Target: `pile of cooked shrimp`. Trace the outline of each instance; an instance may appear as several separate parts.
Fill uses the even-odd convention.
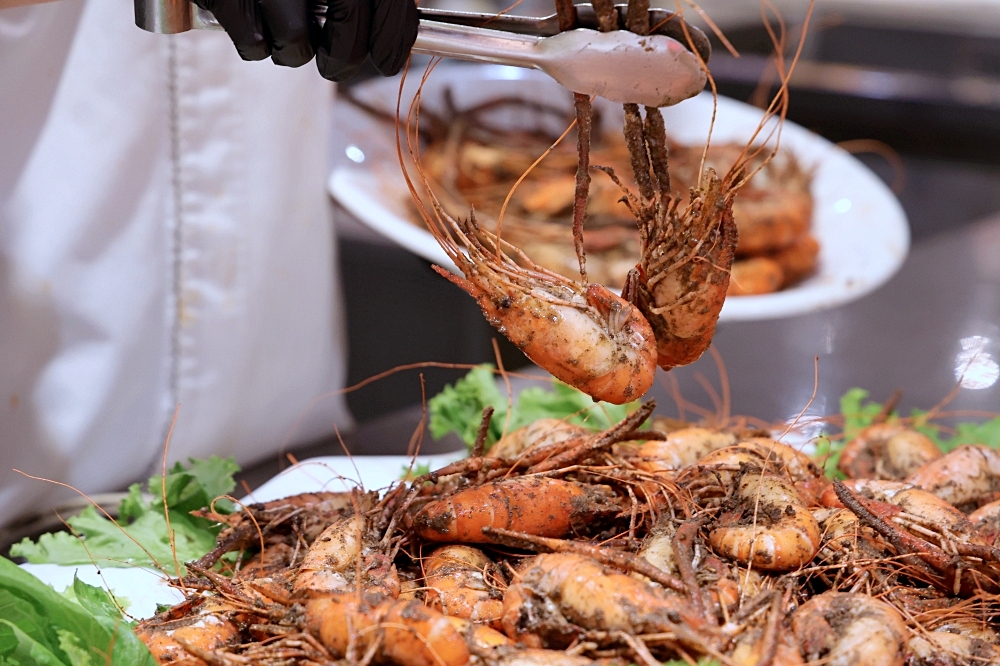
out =
[[[254,506],[224,517],[205,510],[200,515],[226,523],[215,549],[187,567],[188,575],[174,582],[187,592],[187,600],[136,628],[160,664],[277,664],[382,663],[424,666],[620,663],[652,666],[671,659],[745,665],[842,664],[849,666],[991,664],[1000,662],[1000,500],[1000,453],[984,446],[961,446],[944,456],[928,438],[897,422],[872,425],[847,444],[838,465],[848,480],[831,482],[809,456],[759,430],[692,427],[654,419],[651,429],[643,429],[653,409],[650,402],[606,431],[594,432],[559,420],[543,419],[506,435],[487,452],[482,451],[491,411],[487,410],[472,456],[384,491],[306,494]]]
[[[541,127],[549,117],[569,123],[562,109],[515,98],[497,98],[444,117],[428,114],[428,128],[421,133],[427,143],[421,158],[428,181],[449,214],[458,217],[475,210],[479,226],[495,233],[502,210],[504,238],[538,265],[571,279],[579,278],[579,265],[573,242],[573,218],[577,149]],[[802,166],[791,151],[784,149],[767,159],[759,154],[747,167],[754,173],[733,203],[733,217],[739,234],[727,296],[767,294],[793,286],[816,272],[820,245],[811,231],[813,199],[810,189],[813,173]],[[590,186],[583,239],[589,280],[621,290],[641,254],[640,239],[634,215],[622,202],[622,189],[604,174],[595,174]],[[630,173],[630,155],[620,132],[599,132],[595,126],[590,149],[590,162],[612,170],[631,191],[637,186]],[[672,196],[684,201],[692,187],[697,187],[704,147],[679,144],[668,139]],[[740,143],[711,144],[705,164],[723,174],[740,159],[746,147]],[[539,127],[528,129],[496,128],[482,116],[500,110],[539,115]],[[552,143],[556,145],[539,164],[532,164]]]

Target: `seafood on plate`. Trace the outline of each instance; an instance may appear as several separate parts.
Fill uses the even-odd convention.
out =
[[[767,164],[758,156],[750,168],[763,167],[741,190],[733,204],[733,218],[739,233],[733,269],[736,280],[730,280],[728,295],[759,295],[792,287],[814,274],[818,267],[820,245],[812,230],[812,170],[787,149],[781,149]],[[451,133],[441,136],[431,131],[421,157],[429,181],[449,213],[462,217],[474,208],[480,226],[493,231],[511,188],[539,156],[559,137],[540,128],[515,130],[499,128],[480,117],[501,107],[538,114],[541,128],[549,118],[560,118],[565,125],[573,121],[570,113],[558,107],[544,107],[516,98],[494,100],[457,112],[464,121]],[[574,173],[576,169],[576,146],[565,139],[523,177],[504,209],[502,231],[504,239],[521,249],[534,263],[572,279],[579,277],[579,266],[573,243]],[[622,192],[611,179],[596,171],[592,176],[583,237],[589,280],[621,290],[640,255],[640,238],[634,218],[622,200]],[[590,152],[591,165],[611,168],[631,190],[636,190],[627,147],[621,134],[610,130],[597,117]],[[678,143],[667,136],[671,189],[674,196],[686,200],[690,186],[695,186],[704,147]],[[711,144],[706,165],[723,174],[738,160],[745,145],[734,143]],[[414,221],[424,224],[414,208]]]
[[[860,478],[831,482],[809,456],[758,431],[690,423],[666,433],[644,429],[654,407],[648,403],[605,432],[588,433],[547,420],[520,430],[501,456],[481,453],[376,493],[351,492],[293,497],[231,515],[212,555],[188,566],[185,601],[138,626],[137,631],[163,665],[398,664],[405,666],[643,664],[706,659],[722,664],[817,664],[870,665],[991,664],[1000,658],[1000,560],[989,448],[963,447],[938,457],[898,422],[865,430],[851,443],[859,452],[845,467]],[[253,539],[240,537],[251,513],[256,523]],[[927,461],[915,469],[902,448]]]

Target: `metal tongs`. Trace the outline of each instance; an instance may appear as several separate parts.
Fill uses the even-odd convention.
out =
[[[643,36],[624,30],[625,5],[617,6],[620,31],[597,32],[597,18],[591,4],[576,5],[580,28],[560,33],[555,15],[540,18],[428,9],[419,9],[420,23],[413,53],[521,67],[540,69],[571,91],[600,96],[618,103],[636,103],[657,107],[673,105],[702,92],[706,83],[704,65],[710,54],[709,42],[705,35],[673,13],[662,9],[651,9],[649,18],[654,34]],[[151,32],[174,33],[195,29],[222,30],[215,17],[186,0],[135,0],[136,25]],[[321,26],[325,21],[326,5],[317,5],[316,14]]]

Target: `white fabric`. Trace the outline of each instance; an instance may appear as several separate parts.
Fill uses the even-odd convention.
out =
[[[313,65],[292,69],[241,61],[223,33],[147,34],[134,26],[131,3],[120,0],[66,0],[0,11],[0,524],[57,500],[56,487],[19,476],[12,468],[74,485],[87,493],[117,488],[157,467],[176,404],[181,406],[170,444],[170,459],[234,454],[243,464],[276,452],[286,438],[303,442],[349,424],[342,399],[325,398],[298,424],[297,419],[316,397],[339,387],[344,371],[334,244],[324,186],[332,85],[320,79]]]

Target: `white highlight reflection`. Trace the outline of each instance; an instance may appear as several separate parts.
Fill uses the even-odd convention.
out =
[[[852,207],[852,200],[844,198],[837,200],[833,205],[833,211],[839,214],[843,214],[849,212]]]
[[[355,163],[361,163],[365,161],[365,153],[357,146],[352,144],[346,147],[345,152],[346,156]]]
[[[1000,366],[994,358],[984,350],[990,342],[990,339],[982,336],[972,336],[959,340],[962,350],[956,355],[955,376],[962,388],[973,389],[984,389],[993,386],[1000,377]]]

